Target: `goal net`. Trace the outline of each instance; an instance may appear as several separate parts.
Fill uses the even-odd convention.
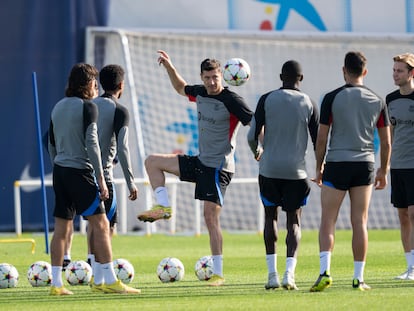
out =
[[[87,28],[86,62],[93,64],[100,70],[105,64],[116,63],[126,68],[126,88],[120,102],[128,107],[131,116],[130,131],[130,146],[136,178],[146,179],[143,163],[146,156],[153,153],[183,153],[196,155],[198,151],[197,113],[194,105],[174,91],[164,68],[160,68],[157,62],[157,50],[162,49],[168,52],[176,68],[189,84],[200,84],[200,62],[206,58],[217,58],[223,63],[229,58],[240,57],[248,62],[252,71],[250,80],[244,85],[230,88],[244,97],[254,111],[259,95],[281,86],[279,75],[282,64],[289,59],[295,59],[303,65],[304,79],[300,88],[319,104],[325,93],[343,84],[342,66],[345,53],[351,50],[361,50],[368,58],[368,74],[364,83],[383,98],[395,88],[392,78],[393,55],[413,50],[413,36],[401,36],[310,33],[244,32],[136,30],[99,28]],[[261,229],[262,217],[257,183],[258,165],[253,158],[246,141],[247,127],[242,127],[239,132],[236,153],[236,175],[226,194],[224,207],[221,214],[221,223],[224,230],[256,231]],[[193,232],[197,213],[194,201],[194,186],[188,183],[177,183],[177,192],[172,195],[177,208],[173,232]],[[397,213],[390,203],[390,186],[385,190],[373,192],[368,223],[370,228],[398,228]],[[152,200],[152,191],[146,192],[148,184],[140,185],[140,198],[137,203],[128,203],[127,230],[141,230],[145,227],[136,220],[136,214],[146,209]],[[320,189],[313,185],[307,206],[303,209],[303,228],[318,229],[320,217]],[[350,228],[349,213],[349,199],[346,198],[339,215],[337,228]],[[307,161],[309,177],[313,177],[315,169],[313,146],[309,143]],[[168,221],[159,221],[156,225],[158,231],[171,231]],[[280,226],[284,227],[285,215],[280,212]],[[201,232],[206,230],[201,216]],[[117,177],[122,177],[118,167],[115,172]]]

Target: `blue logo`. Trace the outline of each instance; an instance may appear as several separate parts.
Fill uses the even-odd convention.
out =
[[[276,19],[275,24],[275,30],[284,30],[290,12],[293,10],[302,16],[307,20],[320,31],[326,31],[327,29],[325,25],[320,16],[312,4],[307,0],[255,0],[257,1],[265,3],[277,5],[278,3],[280,6],[279,13]]]

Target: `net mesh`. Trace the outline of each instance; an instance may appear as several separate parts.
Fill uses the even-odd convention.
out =
[[[125,92],[120,102],[127,106],[131,114],[130,135],[130,145],[136,177],[146,178],[142,163],[146,156],[153,153],[175,153],[198,154],[196,106],[176,93],[172,87],[165,69],[157,64],[157,49],[167,51],[178,71],[189,84],[200,84],[200,62],[206,58],[217,58],[223,63],[229,58],[238,57],[247,61],[251,68],[251,78],[245,85],[230,88],[244,97],[253,111],[260,95],[280,86],[279,73],[284,62],[293,58],[302,64],[304,75],[301,90],[309,94],[314,101],[320,102],[325,93],[343,84],[342,67],[345,52],[352,50],[360,50],[367,56],[369,72],[364,83],[382,97],[394,89],[392,78],[393,55],[412,50],[412,36],[379,36],[375,35],[275,33],[217,32],[183,31],[179,32],[96,28],[88,28],[86,61],[95,65],[99,69],[106,64],[115,63],[122,65],[127,73]],[[247,127],[241,127],[237,139],[235,180],[254,179],[249,183],[232,183],[227,191],[221,217],[221,223],[224,230],[257,230],[261,228],[260,205],[257,182],[258,166],[246,144]],[[397,213],[390,203],[390,186],[385,190],[373,192],[369,220],[369,228],[398,228]],[[174,231],[179,232],[193,231],[195,210],[194,199],[194,185],[186,183],[179,183],[176,195],[177,210]],[[318,229],[320,217],[320,189],[312,184],[311,194],[303,211],[303,228]],[[147,201],[141,197],[137,204],[128,203],[128,230],[140,230],[142,225],[135,221],[135,215],[147,208]],[[349,199],[345,198],[336,228],[350,228],[349,213]],[[313,177],[315,170],[313,148],[309,143],[307,159],[309,177]],[[156,227],[158,231],[170,231],[167,221],[158,221]],[[285,222],[284,213],[280,213],[281,224]],[[200,229],[206,231],[203,220]],[[114,172],[120,176],[120,169]]]

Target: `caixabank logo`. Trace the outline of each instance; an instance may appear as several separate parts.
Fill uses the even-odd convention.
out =
[[[279,5],[280,7],[275,21],[266,20],[262,21],[259,27],[262,30],[282,30],[284,29],[291,11],[294,11],[300,15],[305,19],[317,29],[321,31],[326,31],[327,29],[321,17],[315,8],[310,1],[306,0],[258,0],[256,1],[272,5]],[[265,9],[269,14],[272,13],[273,8],[271,6],[267,6]]]
[[[319,31],[327,31],[327,25],[323,18],[323,12],[318,12],[318,7],[310,0],[228,0],[227,3],[229,26],[230,29],[247,29],[274,30],[278,31],[289,30],[289,26],[301,24],[307,28]],[[349,2],[352,0],[340,0]]]
[[[383,32],[410,33],[414,32],[414,0],[396,0],[392,2],[385,0],[368,0],[364,1],[350,0],[339,0],[335,1],[327,0],[227,0],[228,22],[228,29],[235,29],[272,31],[308,31],[331,32]],[[360,12],[370,12],[370,20]],[[393,9],[396,13],[390,16],[389,11]]]

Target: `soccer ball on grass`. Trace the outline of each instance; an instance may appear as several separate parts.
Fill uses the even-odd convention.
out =
[[[213,274],[213,263],[212,256],[204,256],[197,260],[197,261],[195,265],[195,274],[200,281],[206,281],[210,279]]]
[[[27,273],[27,278],[29,282],[33,287],[37,287],[48,286],[51,284],[52,278],[52,271],[51,266],[48,262],[42,261],[37,261],[30,265],[28,270]]]
[[[65,270],[65,275],[67,282],[71,285],[86,285],[91,282],[92,272],[92,268],[86,261],[80,260],[76,261],[73,261],[69,263]]]
[[[113,264],[115,273],[118,279],[122,281],[125,285],[129,283],[133,280],[134,276],[134,267],[128,260],[121,258],[113,260]]]
[[[227,84],[234,86],[239,86],[245,83],[249,80],[251,73],[249,64],[244,60],[240,58],[232,58],[227,60],[224,66],[223,73],[223,77]]]
[[[0,289],[17,287],[19,276],[17,269],[12,265],[7,263],[0,263]]]
[[[162,259],[157,268],[157,274],[159,278],[163,283],[174,282],[182,280],[184,276],[185,272],[184,266],[183,264],[179,259],[171,257],[167,257],[167,258]]]

